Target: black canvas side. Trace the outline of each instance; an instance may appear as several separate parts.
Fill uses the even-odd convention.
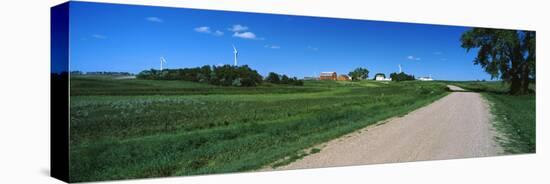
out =
[[[50,157],[51,176],[65,182],[69,182],[69,2],[51,8],[51,56],[50,101],[50,137],[51,145],[50,149],[51,159]]]

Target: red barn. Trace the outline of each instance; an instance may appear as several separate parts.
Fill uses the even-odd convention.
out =
[[[338,76],[337,80],[342,81],[347,81],[352,79],[347,75],[341,75],[339,76]]]
[[[335,72],[321,72],[320,76],[320,80],[337,80],[337,73]]]

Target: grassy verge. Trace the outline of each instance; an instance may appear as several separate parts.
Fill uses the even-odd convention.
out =
[[[92,79],[96,81],[71,79],[72,90],[80,92],[71,93],[71,109],[70,178],[72,182],[168,176],[222,173],[254,170],[287,157],[298,159],[304,150],[317,144],[333,139],[384,119],[404,114],[430,103],[446,95],[444,84],[433,82],[378,83],[370,81],[356,82],[308,81],[301,87],[270,85],[266,84],[256,88],[227,88],[174,81],[132,81]],[[219,88],[219,90],[205,90],[197,94],[203,88]],[[174,88],[183,90],[169,91]],[[159,91],[158,95],[150,91]]]
[[[492,107],[491,111],[494,116],[495,125],[496,129],[504,135],[504,137],[498,140],[507,153],[535,153],[536,149],[535,122],[536,122],[535,109],[535,95],[519,96],[502,95],[491,93],[484,93],[483,95],[492,103]]]
[[[497,140],[506,153],[514,154],[519,153],[535,153],[536,149],[536,115],[535,94],[533,94],[518,96],[507,95],[506,93],[508,86],[499,82],[471,82],[467,83],[459,83],[455,85],[474,91],[481,92],[484,97],[491,102],[491,111],[494,116],[494,126],[502,136],[497,137]]]

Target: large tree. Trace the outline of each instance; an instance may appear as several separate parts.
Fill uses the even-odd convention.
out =
[[[369,71],[368,69],[359,67],[360,68],[357,68],[353,71],[349,72],[348,74],[354,81],[356,80],[360,80],[367,79],[368,77]]]
[[[474,60],[474,64],[482,66],[486,72],[490,74],[492,78],[499,78],[506,82],[510,83],[510,94],[526,94],[529,90],[529,82],[535,79],[535,62],[536,58],[535,51],[536,35],[534,31],[523,31],[480,28],[474,28],[463,33],[461,39],[462,47],[467,49],[467,51],[476,48],[478,49],[477,57]]]
[[[399,73],[395,72],[390,74],[390,77],[392,81],[398,81],[396,82],[402,81],[415,80],[415,79],[414,75],[409,75],[403,72]]]
[[[265,80],[268,82],[273,83],[279,83],[280,81],[280,75],[274,72],[270,72],[266,78]]]

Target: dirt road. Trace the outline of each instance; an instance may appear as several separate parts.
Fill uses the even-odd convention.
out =
[[[491,156],[497,155],[502,152],[500,148],[494,140],[495,134],[491,125],[489,108],[486,102],[478,93],[468,92],[454,92],[425,107],[416,110],[403,117],[392,119],[383,124],[369,127],[335,140],[326,143],[319,153],[313,154],[290,164],[276,169],[289,169],[308,168],[386,163],[446,159]],[[449,86],[452,90],[463,91],[460,87]]]

